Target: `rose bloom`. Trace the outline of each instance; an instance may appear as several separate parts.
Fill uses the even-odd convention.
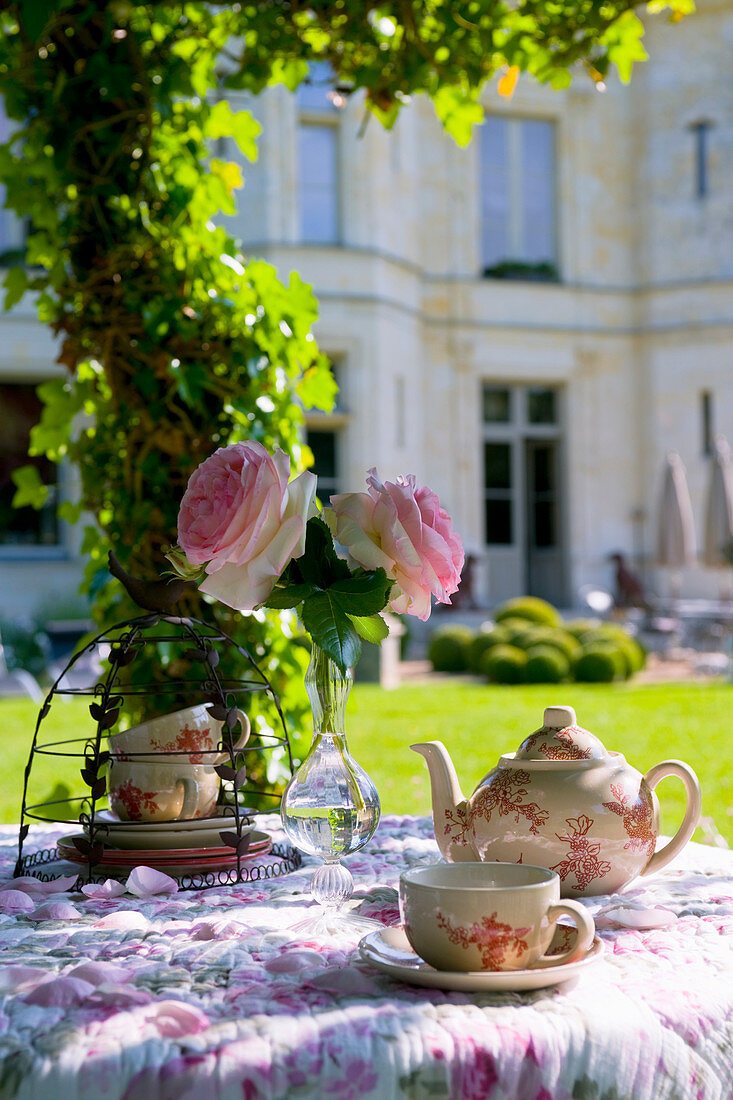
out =
[[[398,477],[396,483],[380,481],[374,467],[367,478],[368,492],[334,495],[324,516],[337,542],[344,546],[353,560],[366,569],[383,568],[394,582],[389,605],[395,613],[410,613],[424,621],[430,616],[432,594],[439,603],[449,603],[451,594],[457,590],[464,561],[464,551],[460,538],[453,529],[452,521],[431,489],[418,487],[414,476]]]
[[[179,543],[191,565],[205,565],[206,576],[199,588],[236,610],[252,610],[267,599],[288,562],[304,553],[307,520],[316,513],[315,496],[317,479],[311,472],[304,472],[289,483],[290,458],[279,448],[271,456],[259,442],[247,441],[221,448],[199,465],[191,477],[181,503],[178,519]]]

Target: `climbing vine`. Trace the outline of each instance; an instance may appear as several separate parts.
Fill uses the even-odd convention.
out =
[[[85,516],[85,584],[103,624],[132,614],[127,595],[107,571],[107,550],[113,547],[128,570],[144,577],[160,573],[165,549],[175,540],[177,506],[190,473],[216,446],[247,437],[283,447],[301,465],[298,431],[301,404],[329,409],[335,392],[331,374],[310,333],[317,307],[310,289],[295,275],[284,285],[270,265],[244,256],[216,217],[235,212],[241,169],[216,153],[221,139],[235,141],[243,159],[255,159],[258,125],[248,111],[232,112],[224,97],[228,88],[258,93],[270,82],[297,88],[314,59],[330,63],[340,95],[366,89],[366,106],[388,127],[412,94],[429,94],[445,127],[463,143],[481,117],[478,94],[492,79],[509,95],[520,70],[561,88],[577,66],[599,81],[615,65],[624,80],[644,54],[635,0],[520,0],[350,2],[139,3],[132,0],[6,0],[1,5],[0,86],[14,131],[0,150],[0,176],[7,190],[7,205],[29,224],[25,261],[6,274],[6,310],[32,291],[40,316],[57,337],[63,373],[40,387],[45,410],[32,436],[32,452],[68,462],[79,472],[79,500],[61,504],[61,515],[70,522]],[[271,653],[279,691],[300,680],[303,655],[284,640],[280,616],[248,619],[249,644]],[[42,505],[47,490],[31,467],[18,471],[16,504]],[[229,611],[187,594],[181,607],[233,630]],[[649,4],[678,18],[693,7],[689,0]]]

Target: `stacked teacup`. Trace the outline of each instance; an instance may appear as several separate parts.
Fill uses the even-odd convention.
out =
[[[110,758],[108,766],[108,788],[110,808],[121,821],[157,823],[191,820],[210,816],[214,812],[221,782],[215,767],[230,760],[229,753],[220,750],[223,722],[213,718],[206,704],[199,704],[154,718],[110,736]],[[250,733],[249,718],[241,711],[237,711],[241,732],[234,746],[235,753],[244,748]]]

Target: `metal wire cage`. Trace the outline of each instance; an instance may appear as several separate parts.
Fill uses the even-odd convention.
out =
[[[68,872],[68,859],[84,868],[78,883],[116,876],[112,861],[115,839],[108,802],[108,773],[116,732],[125,726],[203,702],[222,731],[215,750],[198,752],[196,758],[218,777],[218,797],[212,828],[221,828],[218,860],[203,858],[200,865],[184,860],[176,875],[181,889],[198,889],[278,876],[294,869],[302,862],[299,852],[285,844],[274,844],[265,860],[248,851],[257,813],[278,808],[285,783],[293,774],[294,764],[284,716],[273,685],[247,648],[220,630],[200,620],[156,613],[121,622],[97,635],[74,654],[51,687],[39,711],[24,776],[15,876],[31,873],[47,880]],[[56,704],[62,705],[72,697],[89,697],[89,730],[61,739],[45,733],[48,715]],[[65,845],[24,855],[23,849],[32,822],[73,826],[80,831],[64,840]],[[264,693],[275,721],[261,720],[244,747],[238,747],[242,712],[248,710],[253,692]],[[127,758],[138,756],[179,764],[189,759],[186,748],[162,751],[146,748],[145,753],[127,753]],[[56,791],[35,801],[34,778],[39,771],[56,777]],[[142,829],[138,822],[124,822],[125,830]],[[57,781],[64,773],[73,785]],[[66,872],[58,863],[67,860]]]

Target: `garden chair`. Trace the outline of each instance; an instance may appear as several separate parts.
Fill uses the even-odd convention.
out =
[[[6,660],[1,635],[0,638],[0,696],[27,695],[36,703],[40,702],[43,698],[43,694],[37,681],[30,673],[22,669],[9,669]]]

